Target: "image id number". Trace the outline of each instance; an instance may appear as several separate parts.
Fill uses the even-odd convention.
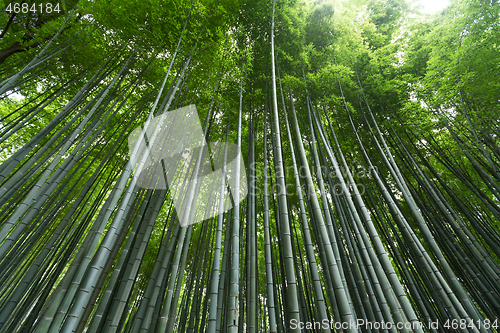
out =
[[[30,12],[37,13],[45,13],[49,14],[53,12],[60,13],[59,3],[54,4],[50,3],[34,4],[30,6],[28,3],[11,3],[6,7],[6,12],[13,13],[26,13]]]

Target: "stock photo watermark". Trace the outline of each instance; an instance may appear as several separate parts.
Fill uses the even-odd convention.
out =
[[[247,192],[246,170],[240,149],[236,144],[220,142],[206,142],[205,138],[195,105],[190,105],[176,110],[165,113],[149,120],[141,127],[134,129],[128,138],[130,160],[133,170],[133,177],[139,187],[150,189],[169,189],[172,197],[181,226],[193,224],[215,216],[219,214],[218,208],[222,199],[225,211],[230,210],[233,206],[229,193],[230,188],[234,200],[234,195],[237,188],[239,193],[239,202],[245,199]],[[222,181],[226,184],[224,194],[220,190]]]
[[[499,326],[499,319],[492,320],[488,319],[479,320],[453,319],[449,319],[443,322],[437,320],[424,323],[419,321],[405,322],[380,322],[361,319],[352,320],[344,322],[336,322],[333,320],[324,319],[321,321],[310,321],[304,322],[293,319],[290,322],[290,329],[304,329],[308,330],[317,329],[334,329],[339,330],[344,329],[380,330],[403,329],[414,330],[416,329],[421,330],[425,328],[435,330],[444,328],[447,329],[488,329],[493,328],[497,329]]]

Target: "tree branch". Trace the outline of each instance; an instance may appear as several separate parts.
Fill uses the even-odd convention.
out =
[[[17,13],[13,12],[8,21],[4,29],[3,30],[0,35],[0,39],[4,37],[6,33],[13,21]]]

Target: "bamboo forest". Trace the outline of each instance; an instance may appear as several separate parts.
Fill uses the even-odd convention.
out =
[[[416,0],[2,0],[0,20],[0,333],[105,332],[255,333],[260,332],[374,332],[500,332],[500,46],[500,0],[450,0],[445,8],[427,14]],[[185,141],[198,136],[199,146]],[[169,124],[158,130],[159,119]]]

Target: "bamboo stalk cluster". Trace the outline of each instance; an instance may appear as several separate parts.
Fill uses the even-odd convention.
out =
[[[469,117],[468,128],[460,128],[440,113],[444,126],[470,166],[466,171],[436,138],[425,137],[426,153],[419,147],[424,138],[410,128],[399,128],[375,113],[358,76],[356,86],[359,107],[350,104],[338,79],[343,118],[335,116],[327,103],[315,97],[313,88],[294,89],[281,80],[275,53],[275,3],[271,17],[269,65],[263,104],[245,95],[252,87],[245,58],[240,58],[234,98],[229,102],[224,99],[224,63],[213,73],[214,81],[204,84],[210,96],[204,112],[203,134],[208,141],[224,141],[222,175],[230,177],[225,167],[231,140],[246,154],[248,184],[240,184],[240,173],[246,169],[236,159],[232,188],[225,176],[217,186],[219,202],[202,223],[182,224],[178,217],[192,218],[202,184],[193,182],[183,213],[175,210],[173,189],[148,189],[139,187],[126,153],[128,135],[140,123],[192,102],[191,77],[207,22],[187,53],[181,53],[193,3],[163,79],[145,95],[139,88],[154,59],[138,70],[134,67],[140,57],[140,49],[129,50],[126,57],[117,52],[104,57],[99,65],[44,93],[1,120],[0,143],[7,143],[57,101],[62,103],[46,126],[30,138],[0,165],[0,332],[298,332],[309,323],[315,332],[499,332],[493,323],[500,317],[499,150],[493,143],[482,144]],[[56,35],[29,64],[0,83],[0,94],[38,82],[35,73],[65,52],[72,40],[52,45],[60,36]],[[346,151],[340,129],[348,127],[358,152]],[[472,199],[464,202],[457,194],[457,188],[465,188]],[[362,175],[348,166],[361,163],[370,175]],[[199,158],[192,157],[194,175],[200,167]],[[441,177],[444,167],[455,177],[451,180]],[[225,201],[228,190],[233,208],[227,211]],[[241,187],[248,189],[248,197],[240,198]],[[71,87],[76,92],[68,97],[65,93]],[[471,149],[471,142],[479,144],[480,149]],[[373,325],[342,325],[363,322]],[[400,117],[394,110],[391,120]]]

